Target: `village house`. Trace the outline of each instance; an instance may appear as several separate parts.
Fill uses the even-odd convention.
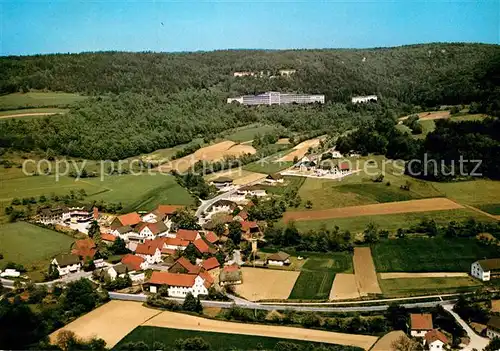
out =
[[[205,271],[209,273],[216,283],[217,283],[219,278],[220,272],[220,264],[216,257],[210,257],[202,262],[201,266]]]
[[[95,255],[97,252],[97,247],[93,239],[89,238],[85,239],[77,240],[74,244],[71,253],[78,256],[84,261],[89,260],[93,260]]]
[[[200,295],[208,295],[208,289],[213,285],[213,281],[209,274],[205,273],[201,273],[197,275],[154,271],[146,285],[149,286],[149,291],[156,294],[161,286],[167,286],[168,296],[184,298],[189,293],[196,297]]]
[[[20,272],[15,270],[16,269],[10,269],[8,268],[4,270],[5,271],[0,270],[0,277],[3,278],[9,277],[12,278],[20,277],[21,273]]]
[[[269,265],[280,266],[289,265],[290,263],[290,255],[284,252],[280,251],[281,252],[274,253],[268,256],[265,262]]]
[[[178,239],[180,239],[188,241],[195,241],[195,240],[200,238],[199,232],[196,230],[179,229],[177,232],[176,237]]]
[[[234,285],[241,284],[242,282],[242,273],[240,268],[238,265],[234,264],[235,265],[224,266],[220,274],[219,279],[219,283],[221,286],[230,285]]]
[[[424,339],[424,345],[427,345],[429,351],[440,351],[444,350],[445,346],[447,346],[449,342],[446,336],[441,332],[435,329],[433,329],[425,334]]]
[[[274,174],[269,174],[265,179],[264,181],[267,183],[272,184],[283,183],[284,181],[284,179],[282,175],[278,173],[272,173]]]
[[[82,223],[91,221],[93,218],[94,213],[93,211],[93,207],[89,205],[79,205],[81,206],[77,206],[69,207],[68,210],[70,217],[71,221],[74,222]]]
[[[214,248],[210,246],[201,238],[199,239],[198,239],[193,242],[192,243],[196,249],[201,255],[208,254],[214,254],[217,250]]]
[[[175,254],[176,250],[181,250],[181,251],[185,250],[190,243],[190,241],[184,240],[179,238],[175,238],[168,237],[164,238],[164,246],[162,250],[162,253],[171,255]]]
[[[200,273],[202,269],[202,267],[192,264],[188,259],[184,257],[180,257],[169,269],[168,271],[171,273],[193,274],[197,274],[196,275]]]
[[[135,212],[131,212],[133,213],[130,213],[118,216],[112,221],[111,226],[112,229],[116,229],[120,227],[127,226],[134,226],[141,222],[141,218],[138,213]]]
[[[132,271],[139,271],[147,269],[149,266],[148,262],[142,257],[137,255],[129,254],[126,255],[121,258],[121,263],[125,265]]]
[[[112,245],[117,238],[117,237],[109,233],[102,233],[101,231],[101,240],[108,245]]]
[[[488,338],[492,339],[496,337],[500,338],[500,317],[498,316],[493,316],[488,320],[487,325],[487,327],[486,334]]]
[[[157,236],[161,236],[165,235],[168,231],[168,229],[166,225],[161,221],[154,223],[140,222],[135,228],[135,230],[139,235],[141,238],[148,239],[153,239]]]
[[[144,281],[145,277],[145,274],[143,273],[136,272],[135,270],[131,270],[129,266],[124,264],[119,264],[108,268],[107,273],[111,280],[115,280],[118,277],[124,278],[128,275],[133,283]]]
[[[266,191],[260,187],[256,185],[252,185],[250,186],[246,186],[238,189],[237,192],[238,195],[247,196],[254,196],[261,197],[266,196]]]
[[[488,281],[493,278],[496,278],[500,276],[500,258],[494,259],[486,259],[477,261],[471,264],[471,275],[476,278],[480,279],[482,281]]]
[[[241,225],[242,235],[245,240],[251,239],[252,238],[256,236],[260,236],[261,232],[257,222],[253,221],[240,221]]]
[[[219,240],[218,236],[213,232],[211,231],[207,231],[204,235],[205,240],[210,243],[212,244],[216,244]]]
[[[81,267],[80,259],[77,255],[71,254],[61,254],[55,257],[54,257],[51,263],[56,267],[61,277],[70,273],[76,273],[80,271]]]
[[[208,210],[208,212],[215,213],[223,212],[230,213],[235,209],[237,208],[237,204],[235,202],[222,199],[224,200],[219,200],[213,203]]]
[[[130,240],[129,239],[129,236],[137,236],[138,233],[134,232],[133,228],[131,226],[127,225],[126,226],[122,226],[111,230],[111,234],[115,236],[119,237],[126,241]]]
[[[47,225],[48,224],[54,224],[62,222],[66,220],[70,219],[70,214],[67,208],[63,207],[59,207],[51,208],[48,207],[40,209],[36,217],[37,221]]]
[[[143,257],[148,264],[162,263],[161,253],[163,244],[155,240],[146,240],[145,242],[137,245],[135,252],[137,256]]]
[[[223,190],[232,186],[233,184],[233,179],[226,177],[219,177],[215,179],[209,184],[216,186],[215,187],[219,190]]]
[[[433,328],[432,315],[428,313],[424,314],[410,314],[410,331],[411,329],[410,335],[413,337],[424,337],[426,333],[432,330]]]
[[[170,230],[172,223],[171,219],[175,212],[186,207],[182,205],[159,205],[156,209],[148,213],[142,217],[142,222],[152,223],[156,223],[163,222],[166,226],[168,231]]]
[[[248,212],[245,210],[241,210],[238,214],[233,217],[233,220],[238,221],[240,222],[245,221],[248,219]]]
[[[350,167],[349,162],[340,162],[335,170],[336,172],[341,174],[343,175],[349,173],[350,169]]]

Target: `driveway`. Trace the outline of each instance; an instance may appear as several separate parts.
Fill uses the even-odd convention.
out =
[[[457,313],[453,311],[453,305],[443,305],[444,309],[451,313],[456,320],[463,328],[466,332],[470,340],[470,344],[461,350],[464,351],[471,351],[475,349],[479,351],[484,349],[490,341],[489,339],[477,335],[461,317]]]

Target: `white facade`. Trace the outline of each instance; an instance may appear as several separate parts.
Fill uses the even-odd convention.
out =
[[[360,96],[352,97],[351,100],[352,103],[364,103],[372,101],[377,101],[378,99],[377,95],[370,95],[366,96]]]
[[[168,297],[178,297],[183,298],[190,292],[195,298],[199,295],[208,295],[208,290],[204,284],[205,281],[202,277],[198,276],[195,278],[195,282],[192,287],[176,286],[168,286]],[[157,293],[157,286],[150,286],[150,293]]]
[[[298,104],[318,103],[325,104],[325,95],[290,94],[277,92],[265,92],[267,93],[256,95],[248,95],[232,98],[227,98],[227,103],[237,102],[246,105],[271,105],[278,104],[276,105],[297,103]]]
[[[284,181],[284,179],[282,178],[280,179],[276,179],[278,180],[272,179],[266,179],[264,180],[265,182],[270,184],[283,183]]]
[[[70,273],[76,273],[80,271],[81,267],[81,263],[78,263],[60,267],[56,259],[53,259],[51,263],[55,265],[58,271],[60,276],[62,276],[66,275]]]
[[[286,265],[284,264],[289,264],[290,262],[290,260],[288,259],[284,261],[279,261],[269,260],[267,261],[268,265],[281,266]]]
[[[436,340],[433,342],[428,344],[429,350],[430,351],[441,351],[444,349],[444,345],[446,345],[440,340]]]
[[[240,189],[236,192],[240,195],[249,196],[254,196],[261,197],[266,196],[266,191],[262,189],[252,190],[244,190]]]
[[[157,223],[158,219],[158,217],[152,212],[145,215],[141,218],[143,222],[150,223]]]
[[[490,271],[484,271],[479,263],[480,262],[474,262],[471,266],[471,275],[476,278],[480,279],[482,281],[489,281],[490,279]]]
[[[150,227],[146,226],[139,232],[139,236],[142,238],[147,239],[154,239],[155,236],[149,228]]]
[[[487,329],[487,337],[491,339],[495,338],[496,337],[500,338],[500,332],[498,332],[492,329],[488,328]]]
[[[147,264],[152,264],[164,262],[163,261],[161,257],[161,249],[160,251],[157,247],[154,254],[155,255],[140,254],[136,254],[139,256],[144,258],[145,262],[149,263]]]
[[[412,329],[410,333],[412,337],[424,337],[426,333],[430,331],[430,329],[428,330],[414,330]]]
[[[0,269],[0,277],[18,277],[20,276],[20,272],[19,272],[14,269],[6,269],[2,272]]]

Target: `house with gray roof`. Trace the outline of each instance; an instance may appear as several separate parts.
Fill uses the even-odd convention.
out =
[[[493,259],[485,259],[474,262],[471,266],[471,275],[476,278],[480,279],[482,281],[488,281],[493,278],[497,278],[500,277],[500,258],[495,258]]]

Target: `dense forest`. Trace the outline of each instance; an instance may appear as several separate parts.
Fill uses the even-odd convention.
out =
[[[0,121],[0,148],[51,150],[57,154],[93,159],[120,159],[188,142],[196,138],[212,139],[225,130],[255,122],[283,125],[290,133],[302,134],[311,132],[337,134],[363,126],[377,115],[399,116],[443,104],[477,103],[479,111],[496,115],[500,108],[500,46],[477,44],[441,44],[437,43],[393,48],[271,51],[241,50],[188,53],[132,53],[114,52],[44,55],[21,57],[0,57],[0,93],[34,90],[74,92],[91,95],[89,100],[76,104],[67,115],[27,120],[17,119]],[[250,108],[226,103],[225,98],[239,94],[258,93],[269,90],[288,92],[324,93],[328,102],[324,105],[298,106],[264,106]],[[350,97],[358,94],[376,94],[381,98],[376,106],[352,106]],[[233,71],[264,71],[263,77],[233,77]],[[269,77],[276,74],[278,69],[296,69],[297,73],[287,77]]]

